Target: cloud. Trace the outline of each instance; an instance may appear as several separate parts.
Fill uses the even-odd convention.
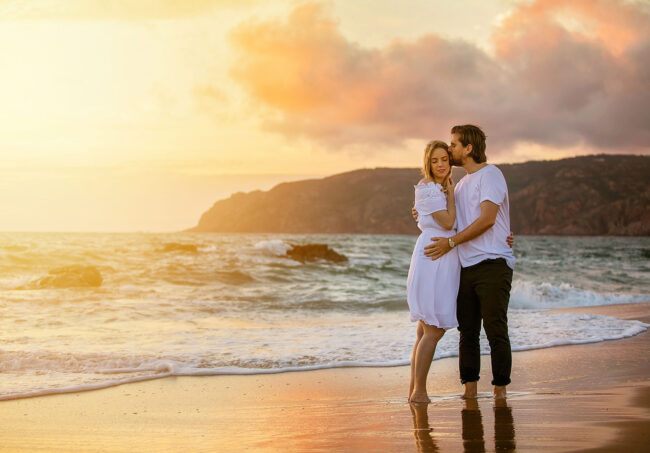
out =
[[[238,7],[250,5],[255,0],[105,0],[8,0],[1,3],[0,10],[0,20],[5,21],[34,20],[69,20],[76,21],[99,20],[130,20],[153,19],[169,19],[192,16],[220,7]]]
[[[434,34],[428,34],[413,42],[396,41],[382,48],[365,48],[343,37],[336,22],[322,4],[308,3],[297,6],[285,20],[244,22],[230,32],[230,36],[236,55],[231,73],[261,110],[267,128],[290,136],[305,136],[325,143],[331,148],[364,143],[379,145],[400,143],[408,139],[447,138],[450,125],[470,122],[482,125],[488,133],[490,149],[504,151],[524,142],[566,148],[580,145],[607,152],[648,150],[650,139],[650,14],[647,6],[615,0],[577,0],[570,2],[538,0],[517,6],[496,28],[493,35],[495,53],[488,54],[475,45],[461,40],[447,40]]]

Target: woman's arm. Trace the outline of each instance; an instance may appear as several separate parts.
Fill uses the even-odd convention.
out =
[[[436,222],[446,230],[450,230],[453,228],[456,218],[456,214],[454,193],[454,189],[455,185],[450,177],[447,186],[447,210],[438,211],[432,214],[432,215]]]

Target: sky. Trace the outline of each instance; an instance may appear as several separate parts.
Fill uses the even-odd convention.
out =
[[[650,154],[650,4],[646,1],[602,0],[454,0],[306,0],[4,0],[0,10],[0,231],[172,232],[192,227],[212,204],[236,191],[265,190],[280,182],[328,175],[360,168],[419,166],[425,143],[433,138],[448,141],[451,126],[462,123],[480,124],[487,133],[487,159],[496,164],[600,153]]]

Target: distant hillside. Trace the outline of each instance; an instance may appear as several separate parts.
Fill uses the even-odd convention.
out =
[[[377,168],[352,171],[323,178],[279,184],[270,190],[233,194],[230,198],[218,201],[202,215],[197,226],[186,231],[197,232],[347,233],[414,234],[419,232],[410,214],[413,197],[413,186],[420,178],[419,169]],[[650,156],[616,155],[595,155],[552,161],[533,161],[524,163],[499,165],[509,185],[512,229],[517,234],[562,235],[650,235]],[[461,169],[454,169],[458,179],[465,172]]]

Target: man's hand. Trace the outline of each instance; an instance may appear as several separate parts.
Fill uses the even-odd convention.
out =
[[[415,208],[415,200],[413,203],[412,211],[412,215],[415,221],[419,220],[418,219],[418,213],[416,209]]]
[[[514,236],[512,231],[510,231],[510,235],[508,236],[506,240],[508,244],[512,249],[514,241]]]
[[[448,238],[435,237],[431,238],[432,244],[425,246],[424,251],[425,256],[432,258],[433,261],[441,257],[452,249],[449,245]]]

